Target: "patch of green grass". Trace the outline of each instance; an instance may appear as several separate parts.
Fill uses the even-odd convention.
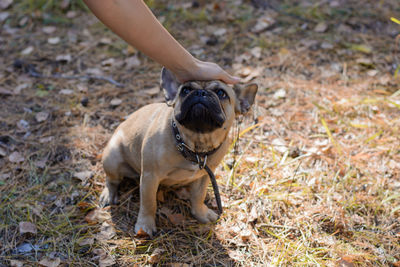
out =
[[[20,0],[15,7],[16,10],[22,13],[26,13],[28,14],[36,11],[49,12],[60,13],[64,13],[69,10],[87,10],[86,6],[82,0],[71,0],[67,6],[63,7],[63,1],[49,0]]]

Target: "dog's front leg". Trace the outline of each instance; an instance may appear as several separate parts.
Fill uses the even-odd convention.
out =
[[[156,196],[159,184],[159,180],[153,174],[149,172],[143,172],[140,178],[140,207],[137,221],[135,227],[135,232],[138,233],[140,229],[146,232],[151,238],[156,231],[155,219],[156,207]]]
[[[191,195],[190,199],[192,208],[191,210],[192,214],[199,222],[204,223],[213,222],[218,219],[218,215],[212,210],[207,207],[204,203],[207,191],[207,187],[209,182],[209,177],[206,175],[203,176],[190,184]]]

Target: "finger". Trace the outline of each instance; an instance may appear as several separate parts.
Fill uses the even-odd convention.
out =
[[[233,76],[224,71],[223,70],[222,74],[219,79],[228,84],[235,84],[240,82],[242,80],[239,77]]]

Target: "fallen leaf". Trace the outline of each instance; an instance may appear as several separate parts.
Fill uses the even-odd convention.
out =
[[[253,163],[255,163],[259,161],[259,157],[252,156],[248,156],[245,158],[246,162]]]
[[[105,220],[100,227],[100,232],[96,235],[96,239],[99,240],[108,240],[114,237],[116,234],[115,228],[107,222]]]
[[[77,13],[77,12],[73,10],[69,10],[66,15],[67,18],[71,19],[75,17],[76,17]]]
[[[279,138],[277,138],[273,140],[272,143],[271,143],[275,150],[283,154],[284,153],[289,149],[286,146],[285,142]]]
[[[356,62],[361,65],[369,67],[372,67],[373,65],[373,63],[371,59],[369,58],[360,58],[356,59]]]
[[[328,26],[325,22],[321,22],[319,23],[318,23],[314,29],[315,32],[321,33],[325,32],[328,28]]]
[[[157,86],[149,89],[147,89],[143,90],[144,93],[150,96],[154,96],[159,94],[160,92],[160,87]]]
[[[275,92],[273,96],[274,99],[278,99],[285,98],[286,96],[286,91],[282,88],[280,89],[279,89],[276,91]]]
[[[374,70],[368,70],[367,73],[368,76],[372,77],[376,76],[377,73],[378,75],[378,70],[372,69]]]
[[[35,215],[41,218],[42,216],[43,206],[36,204],[38,205],[32,206],[30,206],[30,208]]]
[[[49,113],[44,111],[40,112],[38,112],[35,116],[36,121],[38,122],[42,122],[46,120],[47,120],[48,116],[49,118]]]
[[[115,98],[110,101],[111,106],[115,107],[121,104],[122,102],[122,100],[118,98]]]
[[[19,228],[20,234],[28,233],[37,234],[37,229],[36,225],[30,222],[20,222],[19,224]]]
[[[159,262],[163,253],[167,251],[164,249],[156,248],[152,253],[150,257],[149,258],[148,262],[151,264],[155,264]]]
[[[8,12],[0,12],[0,22],[4,22],[9,16],[10,13]]]
[[[366,45],[360,44],[350,44],[350,49],[353,50],[367,54],[371,54],[372,52],[372,48]]]
[[[326,49],[333,49],[334,48],[333,44],[326,42],[322,42],[321,44],[321,48]]]
[[[46,257],[42,259],[39,263],[39,265],[41,265],[47,267],[55,267],[59,266],[61,262],[60,258],[57,257],[53,259],[48,257]]]
[[[19,163],[24,161],[25,159],[20,153],[15,151],[16,152],[11,153],[9,156],[9,161],[13,163]]]
[[[352,262],[348,261],[347,260],[342,258],[341,260],[340,258],[340,260],[336,262],[336,266],[341,267],[352,267],[355,265]]]
[[[39,168],[44,169],[46,166],[47,161],[47,157],[46,157],[42,158],[42,159],[35,162],[35,166]]]
[[[1,147],[0,148],[0,156],[4,157],[4,156],[8,155],[7,154],[6,150]]]
[[[9,262],[11,267],[23,267],[24,265],[24,263],[20,261],[16,260],[10,260]]]
[[[64,62],[67,63],[71,61],[72,59],[71,55],[69,54],[62,54],[64,55],[60,55],[56,56],[56,61],[60,62]]]
[[[126,59],[125,58],[125,63],[127,68],[130,69],[134,67],[137,67],[141,65],[141,62],[137,56],[134,56],[130,57]]]
[[[276,23],[276,21],[271,15],[267,14],[263,15],[265,16],[259,18],[256,23],[256,25],[250,30],[255,33],[260,33],[266,30],[270,27]]]
[[[111,66],[115,64],[115,59],[113,58],[109,58],[107,59],[102,61],[101,64],[103,66]]]
[[[67,95],[71,95],[74,91],[70,89],[63,89],[59,91],[60,94]]]
[[[180,188],[181,189],[175,191],[175,193],[179,199],[185,200],[189,200],[191,195],[189,189],[187,187],[184,187]]]
[[[21,119],[21,120],[17,122],[17,127],[22,131],[26,131],[29,127],[29,123],[25,120]]]
[[[47,34],[51,34],[55,32],[57,28],[54,26],[44,26],[42,29],[43,32]]]
[[[26,17],[21,18],[19,22],[18,23],[19,26],[21,27],[25,26],[28,21],[28,17],[24,16]]]
[[[0,8],[2,9],[6,9],[10,7],[13,2],[13,0],[0,0]]]
[[[248,217],[248,222],[253,222],[257,220],[258,219],[258,215],[257,208],[254,206],[253,206]]]
[[[220,28],[213,32],[214,35],[218,37],[226,34],[227,30],[224,28]]]
[[[102,76],[104,75],[102,71],[100,69],[96,68],[87,68],[85,72],[90,75],[98,76]]]
[[[182,214],[176,213],[172,213],[172,211],[166,207],[162,207],[164,208],[161,208],[160,212],[167,216],[170,221],[175,225],[179,225],[183,223],[184,219],[184,216]]]
[[[174,262],[176,263],[170,263],[169,266],[172,267],[187,267],[191,266],[191,265],[184,263],[180,263]]]
[[[250,239],[252,232],[249,230],[248,229],[240,231],[240,238],[241,238],[243,242],[248,242]]]
[[[88,237],[90,238],[85,238],[79,241],[78,244],[79,246],[92,245],[94,242],[94,238],[92,237]]]
[[[93,174],[93,172],[91,171],[83,171],[81,172],[75,172],[73,175],[73,177],[78,179],[82,181],[82,182],[86,182]]]
[[[261,47],[255,47],[251,49],[250,52],[254,57],[258,59],[261,58],[261,54],[262,50]]]
[[[3,88],[0,88],[0,95],[5,95],[5,96],[9,95],[13,95],[14,93],[13,92]]]
[[[88,213],[85,217],[85,221],[91,224],[101,223],[107,220],[110,220],[111,218],[111,217],[110,213],[102,209],[98,208],[96,208]]]
[[[23,84],[19,84],[16,88],[15,86],[14,93],[16,94],[20,94],[20,92],[24,89],[25,89],[29,87],[29,84],[27,83],[21,83]]]
[[[49,136],[47,137],[43,137],[39,139],[39,142],[42,143],[47,143],[53,140],[55,138],[53,136]]]
[[[96,249],[92,251],[99,256],[99,265],[100,267],[104,267],[111,266],[115,264],[115,260],[111,257],[113,256],[107,254],[107,252],[102,249]]]
[[[32,46],[30,46],[21,51],[21,54],[24,55],[28,55],[32,53],[34,49]]]
[[[16,248],[17,253],[21,254],[25,254],[31,252],[33,250],[37,250],[40,248],[36,245],[33,246],[33,245],[29,243],[24,243],[20,245]]]
[[[99,41],[99,44],[107,45],[112,44],[112,40],[111,39],[106,37],[102,37]]]
[[[114,265],[115,264],[115,260],[109,255],[105,254],[101,256],[100,257],[99,262],[99,266],[101,267],[105,267]]]
[[[48,38],[47,42],[50,44],[54,45],[59,43],[60,41],[60,37],[50,37],[52,38]]]

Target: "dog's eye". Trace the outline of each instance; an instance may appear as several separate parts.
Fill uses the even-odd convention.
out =
[[[190,93],[191,89],[192,88],[187,87],[183,87],[185,88],[182,88],[181,93],[182,95],[186,95]]]
[[[224,90],[220,89],[219,88],[216,92],[216,93],[220,99],[228,97],[227,96],[227,95]]]

